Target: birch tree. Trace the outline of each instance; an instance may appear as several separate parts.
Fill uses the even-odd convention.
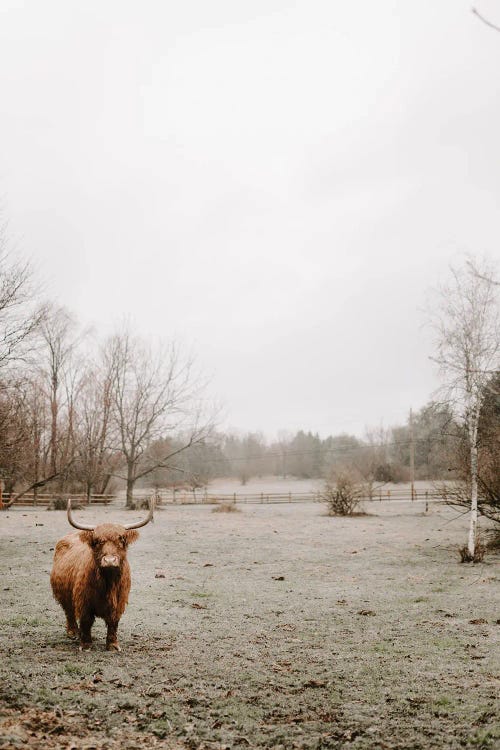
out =
[[[485,261],[481,262],[469,258],[463,266],[456,268],[452,267],[450,280],[438,290],[438,304],[431,316],[436,338],[436,354],[432,358],[440,368],[447,400],[465,427],[470,461],[469,491],[470,495],[470,519],[466,560],[475,561],[476,555],[478,508],[478,427],[489,381],[494,373],[500,369],[500,322],[498,302],[498,286],[495,279],[493,267]]]

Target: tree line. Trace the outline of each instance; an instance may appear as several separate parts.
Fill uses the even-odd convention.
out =
[[[180,453],[206,440],[213,426],[204,409],[202,385],[192,362],[175,343],[154,346],[124,326],[103,340],[84,330],[68,310],[54,304],[40,302],[30,265],[20,261],[7,252],[5,233],[0,233],[0,476],[5,494],[11,497],[5,503],[6,508],[29,491],[36,495],[43,490],[57,493],[82,492],[88,496],[110,492],[119,481],[126,486],[127,506],[133,506],[133,493],[136,483],[160,467],[170,467]]]
[[[408,422],[388,428],[369,429],[363,439],[346,433],[321,438],[317,432],[299,430],[294,434],[282,433],[278,439],[269,441],[260,432],[238,434],[214,433],[210,442],[197,445],[178,459],[179,470],[163,470],[159,468],[151,474],[150,481],[159,487],[177,483],[196,489],[203,487],[217,477],[235,477],[244,485],[253,478],[268,476],[307,479],[328,479],[337,472],[347,470],[364,483],[406,482],[410,480],[410,453],[412,442],[414,446],[415,480],[461,480],[467,472],[466,437],[463,427],[448,404],[432,401],[413,414],[412,427]],[[482,473],[494,474],[495,441],[500,439],[499,411],[500,405],[491,393],[484,405],[481,425]]]

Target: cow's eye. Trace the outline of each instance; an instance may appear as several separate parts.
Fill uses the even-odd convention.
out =
[[[126,543],[126,540],[124,536],[120,536],[119,539],[119,541],[122,547],[124,547]]]
[[[95,538],[93,538],[91,542],[91,545],[93,548],[97,547],[98,543],[98,540]]]

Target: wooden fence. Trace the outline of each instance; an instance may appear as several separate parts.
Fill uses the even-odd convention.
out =
[[[199,491],[195,493],[187,491],[156,490],[155,494],[156,502],[161,505],[172,504],[190,505],[195,504],[214,504],[229,503],[252,504],[271,504],[317,502],[322,502],[321,491],[277,493],[248,493],[241,491],[230,493],[213,493],[206,491]],[[387,489],[380,488],[373,492],[371,497],[367,496],[361,499],[365,502],[377,502],[388,501],[396,503],[401,502],[421,501],[426,502],[438,502],[444,499],[442,493],[437,490],[414,489],[413,496],[409,488],[396,488]],[[54,500],[59,500],[62,496],[55,494],[38,494],[35,500],[32,494],[28,494],[15,501],[14,505],[25,507],[48,507]],[[90,499],[90,505],[106,505],[115,500],[122,502],[114,495],[92,495]],[[75,502],[84,505],[88,504],[87,496],[83,494],[67,494]],[[3,501],[8,502],[9,496],[3,495]]]
[[[15,500],[13,505],[17,506],[40,507],[47,507],[55,501],[62,499],[66,502],[66,495],[62,498],[60,494],[38,494],[35,498],[33,494],[28,493],[22,496],[19,500]],[[109,504],[115,497],[115,495],[90,495],[90,504],[95,505]],[[76,503],[88,505],[88,499],[86,494],[70,494],[67,495]],[[2,496],[3,503],[9,503],[10,497],[7,493]]]
[[[162,503],[179,504],[206,504],[229,503],[260,504],[267,504],[313,502],[322,502],[322,496],[321,491],[277,493],[246,493],[241,491],[230,493],[211,493],[207,491],[194,493],[186,491],[174,493],[160,490],[157,494],[157,500]],[[410,488],[392,488],[387,490],[380,488],[373,492],[371,497],[366,496],[361,499],[368,502],[380,502],[384,501],[401,502],[421,501],[426,502],[443,500],[443,494],[437,490],[421,490],[413,489],[413,495]]]

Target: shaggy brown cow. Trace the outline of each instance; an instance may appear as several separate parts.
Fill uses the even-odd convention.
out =
[[[148,517],[139,523],[123,525],[105,523],[94,527],[76,523],[72,517],[70,500],[68,500],[67,512],[69,523],[81,531],[66,535],[56,545],[51,580],[53,595],[65,611],[67,620],[67,632],[70,637],[80,637],[80,650],[89,650],[92,642],[91,629],[96,616],[104,619],[107,626],[106,650],[121,650],[117,640],[118,623],[127,605],[131,582],[129,565],[126,555],[128,545],[140,536],[136,530],[145,525],[152,519],[154,506],[151,499]]]

